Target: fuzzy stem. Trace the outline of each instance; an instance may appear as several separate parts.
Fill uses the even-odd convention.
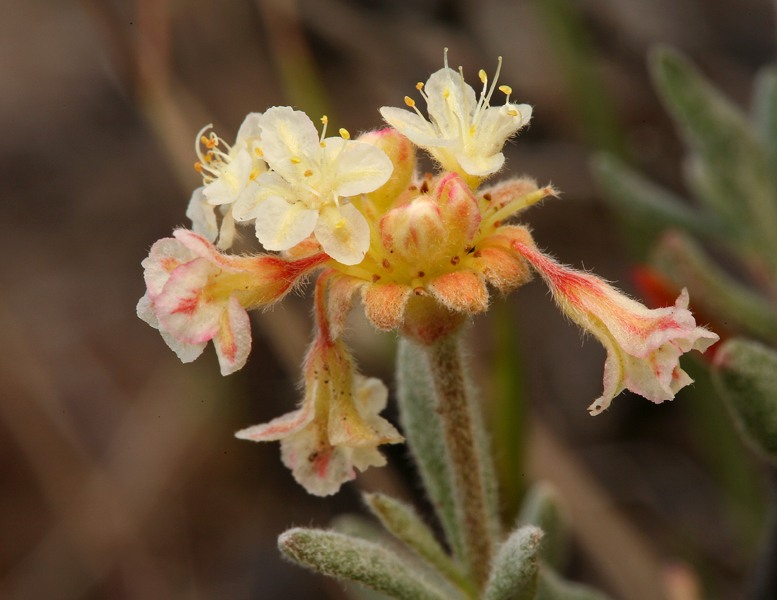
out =
[[[431,376],[437,397],[437,410],[443,424],[452,473],[456,510],[463,534],[465,550],[471,574],[480,590],[488,579],[492,554],[490,519],[484,481],[475,428],[476,424],[472,406],[468,396],[458,336],[452,335],[424,348],[428,358]]]

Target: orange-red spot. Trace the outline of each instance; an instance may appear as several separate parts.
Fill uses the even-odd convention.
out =
[[[179,314],[177,313],[185,314],[189,316],[193,315],[197,308],[199,303],[199,293],[197,295],[187,298],[181,300],[178,305],[175,309],[170,312],[173,314]]]

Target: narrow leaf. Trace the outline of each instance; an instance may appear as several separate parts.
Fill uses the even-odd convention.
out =
[[[715,361],[714,380],[734,419],[745,440],[763,456],[777,464],[777,352],[757,342],[742,338],[736,338],[726,342],[717,352]]]
[[[725,98],[679,53],[667,48],[661,48],[653,53],[651,64],[654,81],[666,105],[691,148],[698,156],[704,183],[702,191],[708,191],[702,197],[723,221],[735,226],[741,244],[748,245],[772,260],[777,261],[777,202],[777,185],[767,153],[751,129],[744,115]]]
[[[420,519],[412,508],[392,498],[377,493],[364,495],[365,500],[372,511],[380,520],[387,530],[413,550],[451,582],[457,586],[469,596],[474,598],[476,593],[473,585],[458,566],[448,555],[435,538],[430,528]]]
[[[533,600],[536,596],[538,581],[539,547],[543,532],[535,526],[526,526],[513,532],[499,549],[493,561],[491,574],[483,596],[483,600]]]
[[[356,582],[400,600],[446,600],[446,596],[426,581],[416,572],[403,563],[395,554],[376,544],[328,531],[295,528],[287,531],[279,537],[278,543],[280,551],[293,561],[303,566],[326,575],[348,581]]]
[[[653,183],[630,168],[621,159],[603,153],[596,156],[592,163],[593,173],[599,184],[606,193],[606,198],[631,222],[638,226],[641,235],[652,239],[669,227],[677,228],[706,237],[723,234],[725,227],[714,215],[692,209],[679,197]]]
[[[587,586],[567,581],[561,578],[556,572],[549,568],[543,566],[540,577],[536,598],[536,600],[610,600],[604,594]]]
[[[650,262],[671,280],[678,288],[687,287],[693,302],[707,317],[727,326],[729,330],[772,341],[777,341],[777,312],[770,304],[723,272],[706,254],[702,248],[690,238],[677,232],[671,232],[660,240]]]
[[[756,133],[771,155],[772,163],[777,165],[777,68],[770,66],[759,70],[754,87],[752,117],[753,125]]]
[[[547,482],[541,482],[534,485],[529,491],[523,503],[518,520],[519,525],[534,525],[543,531],[543,539],[540,551],[540,556],[543,562],[554,568],[560,568],[563,564],[566,553],[569,534],[567,530],[566,519],[563,509],[559,502],[559,497],[555,487]]]
[[[443,428],[436,407],[434,390],[426,365],[426,357],[422,349],[405,339],[400,339],[397,358],[398,399],[403,431],[427,492],[440,520],[448,541],[456,557],[461,560],[465,557],[462,533],[457,523],[455,500],[452,483],[452,476],[448,462]]]

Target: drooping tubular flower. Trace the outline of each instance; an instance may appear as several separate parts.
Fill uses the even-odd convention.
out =
[[[380,112],[386,121],[406,136],[414,143],[428,151],[445,169],[469,176],[474,180],[492,175],[501,169],[505,160],[502,151],[505,142],[527,124],[531,118],[532,108],[527,104],[510,104],[511,87],[502,85],[498,89],[507,96],[503,106],[490,106],[501,68],[501,56],[493,83],[489,88],[487,75],[482,69],[478,74],[483,87],[478,98],[472,87],[465,83],[462,71],[456,72],[448,67],[446,50],[444,68],[432,74],[425,85],[420,83],[416,86],[426,102],[429,121],[424,117],[411,98],[406,97],[405,102],[415,112],[391,107],[383,107]]]
[[[237,438],[256,441],[281,440],[282,460],[292,472],[296,480],[311,494],[325,496],[337,492],[343,483],[355,477],[354,466],[362,471],[371,466],[383,466],[386,462],[385,457],[376,449],[379,444],[398,443],[404,439],[389,422],[378,416],[387,404],[388,392],[382,382],[374,378],[367,378],[355,373],[352,360],[340,339],[331,335],[331,324],[340,329],[347,310],[341,310],[330,316],[327,305],[329,279],[337,271],[329,270],[320,276],[316,285],[316,307],[317,335],[305,361],[305,396],[300,408],[266,424],[254,426],[235,433]]]
[[[561,308],[579,325],[596,336],[607,347],[603,394],[589,409],[599,414],[626,387],[657,403],[669,399],[691,380],[679,366],[678,356],[693,349],[704,351],[718,336],[694,324],[685,292],[673,307],[651,310],[626,297],[597,277],[563,267],[537,250],[528,229],[509,221],[546,196],[557,195],[551,186],[540,187],[530,178],[513,178],[484,189],[481,181],[504,166],[503,143],[527,123],[532,110],[525,105],[490,106],[495,87],[482,72],[483,91],[478,99],[463,77],[445,66],[423,86],[430,119],[399,109],[381,109],[393,128],[370,132],[353,141],[344,129],[338,138],[319,136],[309,117],[286,106],[249,116],[234,147],[228,148],[217,137],[204,138],[222,153],[202,156],[208,176],[190,208],[197,233],[181,230],[154,245],[144,263],[147,292],[138,305],[138,314],[158,331],[185,363],[199,357],[208,341],[213,340],[224,375],[243,367],[250,349],[250,324],[246,311],[273,304],[314,270],[323,269],[315,286],[316,330],[305,363],[305,393],[300,408],[274,420],[239,432],[238,437],[259,441],[281,440],[282,459],[306,490],[319,496],[334,493],[359,470],[385,463],[377,446],[402,441],[398,432],[379,415],[386,403],[386,389],[379,381],[360,376],[342,340],[345,317],[358,295],[372,324],[430,347],[456,333],[471,315],[487,310],[490,286],[506,294],[528,281],[534,268],[548,284]],[[266,250],[281,251],[280,255],[237,256],[225,252],[223,223],[232,218],[238,224],[252,221],[257,237]],[[441,165],[438,174],[417,174],[414,144],[426,149]],[[219,247],[214,246],[217,219],[212,207],[225,206]]]
[[[519,243],[514,246],[542,276],[550,288],[557,303],[566,314],[581,327],[592,334],[603,344],[607,351],[604,375],[604,393],[588,408],[592,416],[601,413],[622,390],[628,389],[656,403],[673,399],[676,393],[693,381],[679,365],[679,356],[693,349],[703,352],[719,339],[718,335],[702,327],[697,327],[694,319],[688,308],[689,299],[687,290],[683,289],[674,306],[652,310],[620,293],[598,277],[565,267],[529,246]]]

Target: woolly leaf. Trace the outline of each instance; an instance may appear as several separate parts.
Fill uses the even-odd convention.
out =
[[[735,338],[726,342],[717,352],[713,374],[715,383],[745,440],[762,455],[777,464],[777,352],[757,342],[742,338]]]
[[[483,600],[534,600],[537,591],[539,547],[543,532],[535,526],[526,526],[513,532],[499,549],[493,560],[491,573],[483,595]]]
[[[609,600],[607,596],[585,585],[570,582],[563,579],[555,572],[551,569],[543,566],[541,573],[537,591],[536,600]]]
[[[552,484],[545,482],[541,482],[534,485],[529,491],[522,505],[518,521],[522,525],[534,525],[543,531],[543,538],[540,550],[540,556],[543,562],[555,568],[560,568],[563,564],[566,553],[568,538],[568,534],[564,512],[559,502],[558,493]]]
[[[777,262],[777,202],[777,183],[765,148],[755,136],[743,114],[706,81],[690,63],[676,51],[666,48],[660,48],[652,54],[651,64],[653,77],[657,88],[689,145],[699,160],[697,170],[703,183],[702,198],[721,219],[735,228],[739,243],[764,255]]]
[[[679,228],[701,236],[720,235],[724,232],[724,225],[713,215],[692,209],[679,197],[651,182],[630,168],[618,158],[605,154],[599,154],[592,163],[593,172],[599,184],[604,190],[609,201],[631,222],[639,227],[640,234],[652,238],[668,227]]]
[[[296,528],[287,531],[279,536],[278,543],[280,551],[293,561],[305,567],[335,578],[359,583],[367,587],[400,600],[447,600],[445,595],[422,578],[420,574],[408,567],[392,552],[376,544],[330,531]]]
[[[365,500],[372,511],[380,520],[386,529],[418,554],[450,581],[471,597],[475,597],[475,591],[473,585],[458,566],[448,555],[436,540],[432,531],[417,515],[412,508],[392,498],[377,493],[364,495]]]
[[[773,164],[777,164],[777,68],[771,66],[764,68],[758,73],[754,87],[754,95],[752,117],[754,129],[764,145],[770,153]]]

